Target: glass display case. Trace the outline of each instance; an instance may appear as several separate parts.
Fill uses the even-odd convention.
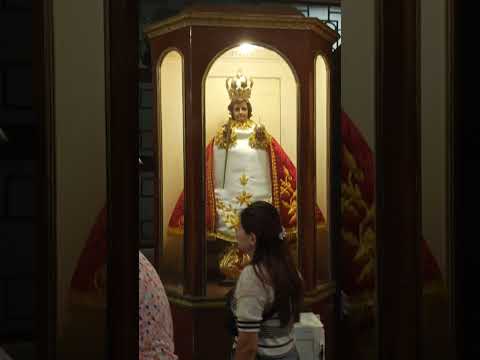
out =
[[[189,7],[177,16],[149,26],[145,31],[150,43],[154,83],[155,213],[158,269],[171,300],[173,313],[195,322],[200,338],[204,324],[200,319],[208,312],[223,311],[223,298],[249,259],[236,248],[235,232],[240,211],[254,200],[270,201],[279,211],[289,244],[304,279],[307,295],[313,303],[325,300],[318,294],[332,284],[330,213],[332,172],[330,164],[331,158],[332,84],[330,80],[332,47],[338,35],[317,19],[305,17],[295,9],[282,7]],[[205,358],[216,358],[209,348],[205,340]]]

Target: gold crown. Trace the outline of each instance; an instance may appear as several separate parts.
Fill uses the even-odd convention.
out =
[[[231,101],[246,101],[250,98],[251,92],[253,85],[253,79],[247,79],[245,75],[244,76],[240,69],[235,77],[231,77],[226,79],[226,88],[228,92]]]

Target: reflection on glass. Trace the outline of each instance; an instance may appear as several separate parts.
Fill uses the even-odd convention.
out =
[[[439,100],[435,98],[436,93],[432,86],[439,80],[429,80],[424,91],[429,91],[430,95],[423,99],[422,106],[422,176],[422,243],[421,271],[419,275],[422,286],[422,304],[423,346],[424,358],[450,358],[448,355],[451,350],[451,336],[449,328],[449,311],[447,285],[447,231],[448,221],[441,221],[440,219],[447,220],[448,208],[446,159],[446,120],[443,108],[438,106]]]
[[[453,150],[448,141],[449,118],[446,104],[448,89],[447,38],[447,1],[422,2],[421,15],[421,125],[422,235],[422,255],[421,272],[422,296],[421,300],[422,328],[422,357],[426,359],[452,359],[452,335],[449,321],[450,307],[448,294],[449,262],[449,233],[452,217],[449,189],[449,171],[453,167],[449,162],[449,152]]]
[[[56,267],[56,275],[52,280],[57,293],[56,306],[54,318],[56,323],[51,324],[56,330],[55,342],[57,359],[75,359],[81,354],[83,358],[95,360],[105,359],[107,339],[107,270],[108,257],[107,234],[107,199],[108,189],[106,153],[107,141],[105,112],[106,106],[104,19],[103,8],[87,2],[68,3],[60,1],[52,3],[54,35],[52,42],[55,60],[53,72],[56,79],[52,79],[55,120],[52,129],[54,151],[52,163],[54,169],[52,181],[54,218],[48,219],[55,228],[54,257],[41,259]],[[74,22],[81,13],[89,22]],[[81,41],[78,34],[90,34],[88,41]],[[30,358],[27,354],[19,354],[13,359]],[[44,349],[50,346],[42,343]],[[42,211],[49,211],[47,206]],[[40,291],[41,296],[47,293]]]
[[[183,137],[184,127],[183,78],[183,60],[181,54],[173,49],[164,56],[157,70],[159,88],[158,115],[158,124],[157,128],[159,143],[158,150],[159,168],[161,172],[159,179],[160,206],[161,214],[159,226],[160,240],[160,273],[167,289],[182,293],[183,286],[183,276],[184,272],[183,263],[183,213],[184,201],[183,195],[184,181],[184,141]]]
[[[338,348],[342,358],[368,360],[377,358],[375,293],[376,293],[375,273],[376,255],[376,215],[374,193],[374,153],[357,125],[344,111],[341,115],[341,134],[342,138],[341,153],[341,233],[339,240],[339,260],[341,264],[338,275],[341,286],[341,339],[350,346]]]

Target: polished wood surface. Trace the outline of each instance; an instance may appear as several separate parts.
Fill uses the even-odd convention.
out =
[[[330,182],[329,186],[330,196],[330,242],[331,250],[330,248],[332,278],[335,279],[336,289],[333,300],[333,308],[330,314],[332,316],[331,321],[333,328],[329,330],[331,349],[327,349],[327,359],[340,359],[340,348],[344,345],[344,340],[340,336],[340,325],[342,314],[342,293],[341,295],[342,284],[340,276],[342,266],[339,239],[341,239],[341,182],[336,179],[341,179],[341,146],[342,142],[341,133],[341,113],[342,109],[341,104],[341,45],[334,52],[332,58],[331,75],[330,82],[331,80],[332,114],[331,128],[330,163]]]
[[[229,359],[229,355],[231,347],[232,341],[225,326],[226,318],[226,313],[225,308],[203,309],[191,309],[180,305],[172,304],[172,314],[174,321],[174,327],[175,351],[180,359],[204,360],[205,359]]]
[[[273,30],[300,30],[312,32],[326,40],[332,43],[338,38],[338,34],[318,19],[314,17],[305,17],[301,11],[290,5],[273,4],[250,4],[250,6],[246,6],[231,4],[218,5],[214,4],[198,4],[187,7],[180,13],[176,15],[148,26],[145,30],[147,36],[152,39],[177,30],[183,28],[188,28],[204,26],[218,28],[220,31],[226,28],[268,29]]]
[[[213,359],[228,359],[232,344],[232,340],[226,328],[226,308],[223,301],[219,301],[202,304],[193,304],[181,303],[171,299],[171,306],[174,330],[175,350],[180,359],[190,359],[194,360]],[[333,359],[336,326],[334,312],[334,297],[333,293],[327,289],[322,294],[318,294],[315,300],[305,304],[303,311],[319,314],[326,333],[326,337],[327,359]]]

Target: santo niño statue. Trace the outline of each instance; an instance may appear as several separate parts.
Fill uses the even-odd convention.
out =
[[[246,254],[242,254],[237,248],[235,234],[241,210],[254,201],[261,200],[272,203],[279,212],[287,241],[295,239],[297,230],[296,168],[280,145],[268,132],[264,126],[251,120],[252,106],[249,100],[254,82],[239,72],[235,77],[226,79],[226,86],[230,101],[228,108],[230,115],[229,119],[218,129],[214,138],[209,141],[206,150],[206,219],[207,235],[210,240],[215,239],[232,243],[219,262],[220,271],[229,279],[235,279],[249,260]],[[169,220],[167,236],[183,235],[184,217],[183,192],[179,198]],[[324,218],[317,206],[315,215],[317,225],[323,223]]]

